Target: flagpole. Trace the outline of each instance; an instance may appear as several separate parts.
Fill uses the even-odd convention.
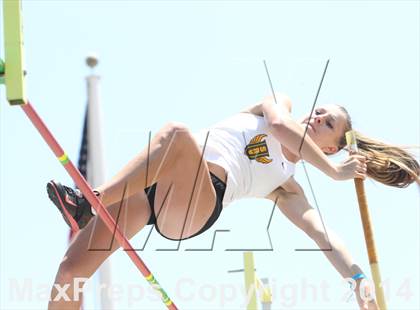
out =
[[[86,173],[87,179],[91,186],[94,188],[99,186],[105,182],[105,174],[104,153],[102,131],[102,112],[100,103],[99,86],[100,76],[93,73],[94,69],[98,63],[98,59],[93,55],[86,57],[86,64],[91,68],[92,73],[86,77],[87,87],[87,108],[86,112],[87,130],[87,160]],[[112,300],[107,292],[111,282],[110,259],[107,259],[101,266],[96,273],[100,287],[105,287],[105,290],[100,290],[101,293],[100,300],[101,309],[113,310],[114,309]]]

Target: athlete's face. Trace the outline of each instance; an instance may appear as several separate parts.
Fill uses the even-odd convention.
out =
[[[334,154],[339,150],[338,143],[345,130],[347,122],[347,118],[344,112],[336,105],[327,105],[316,108],[314,111],[310,119],[308,115],[302,118],[300,122],[304,128],[309,122],[307,133],[312,139],[322,150],[325,154]]]

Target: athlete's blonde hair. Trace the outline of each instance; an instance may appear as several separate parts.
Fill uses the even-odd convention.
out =
[[[381,142],[370,138],[356,131],[357,145],[360,154],[366,157],[367,161],[367,176],[386,185],[402,188],[407,186],[414,182],[420,185],[420,165],[413,155],[411,154],[402,147]],[[351,118],[347,110],[344,107],[338,106],[346,116],[347,122],[344,132],[338,144],[339,149],[345,148],[346,144],[345,134],[348,130],[352,130],[352,123]]]

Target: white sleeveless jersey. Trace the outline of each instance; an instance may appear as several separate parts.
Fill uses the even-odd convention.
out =
[[[227,183],[223,201],[223,205],[226,206],[233,201],[239,199],[247,197],[264,198],[274,190],[289,179],[294,173],[295,164],[287,160],[282,152],[281,144],[270,134],[264,118],[250,113],[240,113],[196,133],[193,134],[197,142],[204,150],[204,159],[223,167],[227,173]]]

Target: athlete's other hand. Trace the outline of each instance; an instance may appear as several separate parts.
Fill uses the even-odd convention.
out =
[[[346,160],[336,166],[335,172],[334,179],[339,180],[344,180],[358,178],[362,179],[366,179],[366,172],[367,170],[366,159],[363,155],[354,154],[349,156]]]
[[[379,307],[376,300],[373,298],[372,293],[372,287],[373,283],[368,283],[372,285],[365,285],[361,288],[362,281],[358,280],[357,283],[355,290],[356,297],[359,307],[360,310],[379,310]],[[361,295],[366,296],[366,298],[362,298]]]

